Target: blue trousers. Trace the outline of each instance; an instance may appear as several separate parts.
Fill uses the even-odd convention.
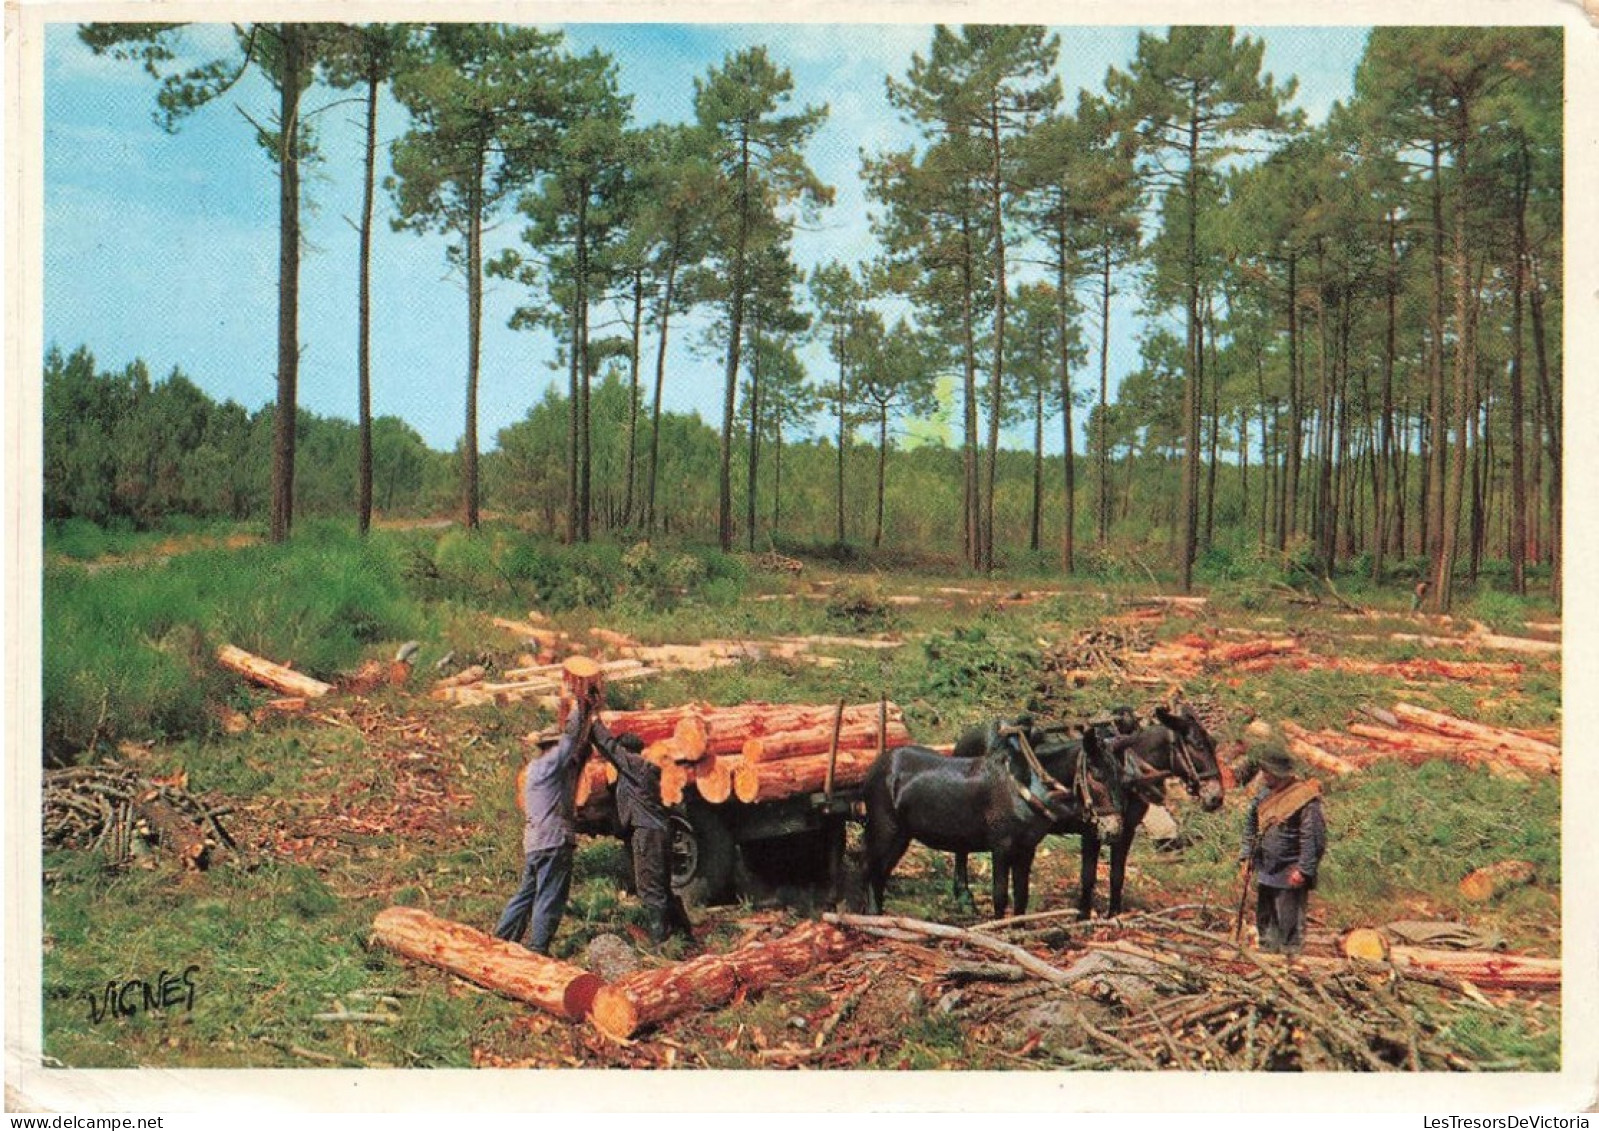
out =
[[[500,939],[521,943],[531,924],[531,936],[524,945],[537,953],[548,955],[551,943],[564,913],[571,883],[574,848],[570,844],[527,854],[520,887],[507,905],[493,934]]]

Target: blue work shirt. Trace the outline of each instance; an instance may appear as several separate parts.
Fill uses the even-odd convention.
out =
[[[1271,888],[1289,888],[1289,873],[1297,866],[1306,879],[1306,888],[1314,887],[1318,866],[1327,846],[1326,824],[1319,798],[1312,799],[1292,815],[1268,831],[1263,837],[1259,835],[1259,805],[1271,792],[1263,789],[1252,800],[1247,816],[1243,848],[1246,855],[1252,849],[1257,884]]]
[[[573,709],[558,745],[529,762],[523,793],[526,815],[523,841],[525,854],[576,844],[574,816],[576,784],[591,743],[578,741],[585,712]]]

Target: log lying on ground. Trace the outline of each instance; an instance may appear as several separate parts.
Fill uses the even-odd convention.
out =
[[[1299,651],[1299,640],[1292,637],[1260,639],[1210,649],[1209,658],[1212,662],[1235,663],[1267,656]]]
[[[472,665],[455,674],[436,680],[433,686],[433,690],[443,690],[449,688],[463,687],[478,683],[485,679],[487,674],[486,668],[480,665]]]
[[[1464,878],[1459,885],[1459,891],[1465,898],[1478,902],[1486,902],[1508,888],[1533,883],[1536,878],[1536,868],[1531,862],[1520,860],[1507,860],[1475,870]]]
[[[1341,776],[1356,772],[1356,767],[1346,760],[1323,749],[1310,740],[1309,733],[1292,722],[1283,721],[1280,726],[1291,752],[1303,759],[1313,767],[1324,772]]]
[[[1558,747],[1513,731],[1488,726],[1401,702],[1395,705],[1393,712],[1396,718],[1404,724],[1463,740],[1495,751],[1520,768],[1550,772],[1560,772],[1561,753]]]
[[[224,667],[243,675],[252,681],[277,691],[286,696],[309,698],[320,698],[334,689],[331,685],[294,671],[289,668],[253,655],[230,644],[223,644],[217,651],[217,659]]]
[[[1367,748],[1366,761],[1380,757],[1397,758],[1413,765],[1434,760],[1445,760],[1468,766],[1482,766],[1496,776],[1526,779],[1526,775],[1497,752],[1432,733],[1397,729],[1361,723],[1351,723],[1349,733],[1378,745]]]
[[[843,957],[849,950],[848,940],[840,930],[825,923],[807,922],[781,938],[752,942],[724,955],[706,955],[669,967],[640,971],[598,990],[590,1012],[595,1025],[607,1035],[624,1040],[675,1016],[725,1005],[741,992],[759,991],[777,982],[816,970]]]
[[[415,908],[391,907],[379,913],[374,923],[374,940],[403,955],[450,972],[507,997],[528,1003],[569,1021],[585,1017],[604,983],[588,971],[536,954],[515,943],[503,941],[462,924],[439,918]]]
[[[1397,642],[1416,643],[1431,647],[1458,649],[1479,648],[1549,656],[1556,655],[1561,651],[1561,645],[1557,642],[1505,636],[1491,633],[1473,634],[1462,638],[1444,637],[1403,633],[1391,633],[1390,639]]]
[[[830,749],[833,738],[833,724],[829,722],[823,726],[801,731],[791,731],[750,738],[743,743],[742,753],[746,760],[759,764],[826,752]],[[860,723],[844,726],[838,731],[838,745],[841,749],[875,747],[879,738],[879,723],[874,719],[869,723]],[[890,749],[911,743],[911,736],[902,721],[890,720],[882,730],[885,747]]]
[[[1396,945],[1390,948],[1390,961],[1399,971],[1418,970],[1445,975],[1468,982],[1481,989],[1508,989],[1551,990],[1561,988],[1561,960],[1495,952],[1455,951]]]

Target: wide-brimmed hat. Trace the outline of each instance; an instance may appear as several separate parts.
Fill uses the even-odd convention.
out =
[[[1249,749],[1249,761],[1258,769],[1279,777],[1293,776],[1297,770],[1295,759],[1281,742],[1274,739],[1268,739],[1252,743]]]

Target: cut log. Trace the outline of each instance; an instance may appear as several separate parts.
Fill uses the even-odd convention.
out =
[[[760,767],[741,758],[733,770],[732,779],[734,796],[739,802],[752,803],[757,799],[761,783]]]
[[[527,1003],[567,1020],[578,1020],[587,1015],[603,982],[594,974],[535,953],[515,943],[500,940],[465,925],[436,917],[416,908],[390,907],[379,913],[374,923],[374,941],[415,960],[441,968],[504,996]]]
[[[1465,650],[1475,648],[1481,648],[1547,656],[1558,654],[1562,646],[1557,642],[1505,636],[1489,633],[1475,634],[1459,638],[1400,633],[1392,633],[1390,639],[1397,642],[1421,644],[1425,646]]]
[[[1308,732],[1289,721],[1284,721],[1279,725],[1286,738],[1290,751],[1318,770],[1340,776],[1356,772],[1356,767],[1348,761],[1321,748],[1311,741]]]
[[[609,763],[601,759],[590,759],[584,766],[579,775],[575,793],[575,807],[581,809],[602,798],[615,778],[615,770]],[[525,815],[525,800],[523,791],[527,770],[525,765],[518,776],[517,800]]]
[[[753,941],[724,955],[706,955],[670,967],[639,971],[597,991],[591,1013],[595,1025],[606,1035],[625,1040],[678,1015],[725,1005],[741,993],[758,992],[776,983],[814,970],[842,958],[850,949],[847,938],[836,928],[820,922],[806,922],[779,939]]]
[[[1476,902],[1487,902],[1509,888],[1533,883],[1536,878],[1536,868],[1531,862],[1520,860],[1507,860],[1475,870],[1465,877],[1459,884],[1459,890],[1462,896]]]
[[[711,804],[723,804],[733,796],[733,767],[739,760],[735,757],[709,756],[694,766],[694,784],[697,792],[702,799]]]
[[[1342,950],[1345,956],[1351,959],[1378,962],[1389,961],[1389,947],[1381,932],[1368,928],[1357,928],[1349,932],[1343,939]]]
[[[1409,968],[1450,976],[1470,983],[1481,989],[1557,990],[1561,985],[1561,960],[1495,952],[1454,951],[1405,946],[1392,946],[1390,958],[1392,964],[1402,972]]]
[[[254,682],[277,691],[282,695],[306,698],[320,698],[334,689],[331,685],[294,671],[289,668],[253,655],[230,644],[224,644],[217,650],[217,659],[223,666],[244,676]]]
[[[433,685],[434,690],[439,690],[469,686],[482,681],[487,676],[487,669],[480,665],[473,665],[453,675],[436,680]]]
[[[708,752],[709,727],[701,717],[686,714],[677,724],[674,729],[674,738],[682,751],[689,756],[684,760],[696,761]]]
[[[1253,640],[1237,644],[1223,646],[1212,649],[1209,655],[1210,660],[1225,663],[1234,663],[1266,656],[1298,651],[1300,642],[1294,637]]]
[[[745,761],[744,766],[758,773],[758,784],[751,801],[760,802],[783,799],[823,791],[827,780],[829,755],[821,753],[756,764]],[[834,766],[833,783],[836,788],[860,784],[878,755],[874,745],[868,748],[840,749]]]
[[[1502,753],[1519,768],[1559,772],[1561,760],[1560,747],[1512,731],[1488,726],[1402,702],[1396,704],[1393,713],[1401,723],[1466,741]]]
[[[612,734],[634,733],[647,743],[672,735],[685,718],[694,717],[707,728],[707,750],[717,754],[740,754],[744,739],[788,731],[804,730],[831,723],[835,709],[831,706],[750,702],[729,707],[716,707],[699,701],[679,706],[646,710],[606,712],[602,717]],[[845,723],[877,721],[878,703],[847,706],[845,710]],[[890,702],[889,715],[891,721],[903,722],[903,710]]]
[[[746,740],[742,748],[744,759],[755,763],[763,763],[828,752],[833,739],[833,723],[829,722],[822,727],[803,731],[770,734]],[[839,749],[871,746],[875,748],[879,740],[878,722],[874,719],[867,725],[846,725],[839,730],[838,739]],[[902,722],[890,720],[884,732],[885,745],[890,749],[911,743],[910,733]]]
[[[684,764],[674,761],[668,761],[660,767],[661,771],[660,793],[663,803],[669,806],[682,804],[685,790],[690,780],[690,770]]]

